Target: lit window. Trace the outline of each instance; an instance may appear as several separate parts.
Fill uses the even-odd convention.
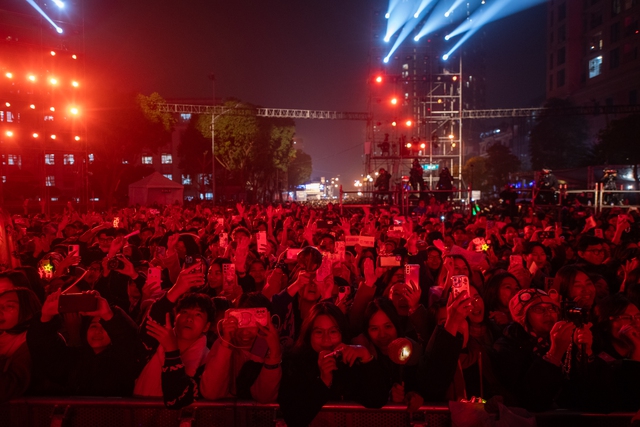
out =
[[[172,154],[167,153],[163,153],[161,156],[161,163],[164,164],[172,164]]]
[[[94,155],[95,154],[92,153],[88,154],[88,157],[89,163],[93,163],[94,159]]]
[[[601,74],[602,62],[603,62],[602,57],[603,56],[599,56],[595,58],[594,58],[589,61],[589,78],[593,78]]]
[[[124,159],[122,160],[122,164],[129,164],[128,160]]]
[[[163,176],[170,180],[172,180],[172,174],[163,174]]]
[[[190,175],[182,175],[182,185],[190,185],[192,184],[192,180]]]
[[[6,183],[6,179],[7,177],[6,176],[2,176],[2,183]]]
[[[180,114],[180,116],[181,120],[185,121],[189,121],[191,118],[191,114],[187,114],[183,113],[184,114]]]
[[[21,166],[21,155],[17,155],[9,154],[7,156],[7,163],[8,165],[12,165]]]
[[[153,160],[152,156],[146,156],[144,155],[143,154],[141,163],[144,164],[153,164]]]
[[[64,154],[63,157],[63,164],[66,165],[73,165],[75,161],[74,156],[74,154]]]
[[[50,115],[46,115],[48,116],[44,116],[44,121],[52,121],[54,120],[54,116]]]
[[[55,186],[55,176],[46,176],[45,185],[49,187]]]
[[[51,201],[58,201],[58,198],[57,197],[53,197],[52,196]]]
[[[214,193],[209,192],[205,193],[205,200],[213,200],[213,194]]]
[[[94,202],[96,202],[100,200],[99,198],[90,198],[89,201]]]
[[[51,154],[45,154],[45,164],[50,165],[54,165],[55,163],[55,156],[52,152]]]

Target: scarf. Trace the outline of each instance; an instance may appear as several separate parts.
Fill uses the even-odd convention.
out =
[[[145,366],[135,383],[134,396],[146,396],[163,397],[161,375],[165,357],[164,347],[159,346],[154,355]],[[183,352],[181,352],[180,356],[185,367],[186,374],[190,376],[194,376],[196,371],[204,362],[209,351],[206,345],[206,336],[203,334]]]

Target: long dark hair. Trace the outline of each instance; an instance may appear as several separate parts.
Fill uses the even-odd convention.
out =
[[[41,302],[33,291],[24,287],[14,287],[16,288],[4,290],[0,295],[3,295],[11,292],[15,292],[18,298],[19,307],[18,322],[13,328],[5,330],[6,333],[17,335],[27,330],[33,317],[37,315],[40,311],[42,306]]]
[[[574,265],[568,265],[563,267],[557,272],[553,283],[553,287],[559,294],[562,297],[563,301],[567,301],[571,300],[570,295],[570,289],[573,284],[578,273],[582,273],[587,276],[591,281],[592,279],[588,272],[582,268],[578,266]]]
[[[377,297],[367,305],[364,314],[364,329],[363,333],[368,340],[371,341],[368,330],[368,326],[371,319],[377,312],[381,311],[385,313],[395,328],[398,337],[404,337],[404,329],[401,327],[400,318],[394,305],[388,298],[381,297]]]
[[[331,317],[335,322],[342,335],[342,342],[349,342],[347,321],[341,310],[331,302],[319,302],[312,307],[307,317],[304,321],[301,327],[300,334],[291,352],[297,355],[310,353],[314,351],[311,346],[311,335],[314,323],[319,316],[324,315]]]
[[[517,278],[512,274],[506,271],[502,271],[492,276],[485,284],[483,287],[483,291],[481,294],[485,304],[485,312],[494,311],[500,307],[501,303],[499,297],[500,287],[503,281],[508,278],[514,279],[520,288],[522,288]],[[508,305],[502,308],[509,309]]]

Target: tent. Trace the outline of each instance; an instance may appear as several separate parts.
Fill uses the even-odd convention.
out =
[[[177,201],[181,205],[183,202],[183,196],[184,186],[173,181],[165,177],[157,171],[141,180],[129,185],[129,204],[132,205],[138,204],[143,205],[149,205],[154,203],[162,205],[167,205],[172,204]]]

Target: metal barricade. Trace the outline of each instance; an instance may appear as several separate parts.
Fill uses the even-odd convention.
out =
[[[32,397],[17,399],[0,405],[0,425],[14,427],[40,427],[60,425],[66,427],[209,427],[286,427],[277,404],[259,404],[248,401],[199,401],[180,411],[166,409],[160,399],[108,398],[44,398]],[[325,405],[312,423],[311,427],[407,427],[414,426],[447,427],[451,425],[451,415],[446,405],[423,405],[417,412],[409,413],[404,405],[391,404],[379,409],[368,409],[356,404],[339,402]],[[599,414],[559,410],[535,414],[538,427],[565,426],[569,425],[627,427],[634,413]]]

